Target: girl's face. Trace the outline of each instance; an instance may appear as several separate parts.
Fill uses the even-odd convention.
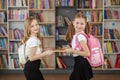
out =
[[[82,31],[84,31],[86,23],[85,24],[85,19],[83,18],[75,18],[75,20],[73,22],[74,28],[76,33]]]
[[[31,23],[31,27],[30,32],[31,30],[31,35],[37,35],[37,34],[39,31],[39,25],[37,21],[37,20],[34,19]]]

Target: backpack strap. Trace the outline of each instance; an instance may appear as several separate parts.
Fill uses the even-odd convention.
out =
[[[25,43],[24,43],[23,39],[22,42],[24,44],[24,56],[25,54],[26,43]],[[26,58],[26,61],[28,61],[28,55]]]
[[[80,48],[81,48],[78,38],[79,35],[81,34],[85,36],[87,40],[88,37],[87,34],[81,32],[77,34],[75,38],[75,40],[76,44],[75,49],[79,47]]]

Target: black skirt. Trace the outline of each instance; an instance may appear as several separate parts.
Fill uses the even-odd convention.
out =
[[[92,68],[87,60],[86,58],[85,60],[85,58],[81,56],[76,56],[78,57],[74,57],[75,62],[73,71],[70,76],[70,80],[90,80],[93,76]]]
[[[24,73],[26,78],[26,80],[44,80],[43,76],[39,69],[40,67],[40,65],[41,61],[39,60],[35,60],[37,61],[28,61],[25,65],[24,69]]]

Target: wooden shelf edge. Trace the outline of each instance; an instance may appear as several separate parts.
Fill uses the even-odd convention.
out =
[[[55,11],[55,9],[29,9],[29,11]]]
[[[40,71],[44,74],[70,74],[72,71],[72,69],[56,69],[54,70],[42,70]],[[120,74],[120,68],[119,70],[115,70],[111,69],[113,70],[93,70],[93,73],[96,74]],[[9,70],[11,69],[2,69],[4,70],[0,70],[0,74],[18,74],[23,73],[23,69],[13,70],[14,69]]]
[[[85,10],[90,11],[88,10],[93,11],[97,11],[95,10],[102,11],[104,9],[102,8],[78,8],[75,10],[80,10],[85,11],[83,10],[87,11]]]

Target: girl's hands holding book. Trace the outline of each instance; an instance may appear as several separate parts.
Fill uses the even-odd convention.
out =
[[[68,47],[64,49],[66,50],[65,51],[68,53],[73,53],[73,49],[69,47]]]
[[[69,46],[65,47],[64,46],[64,51],[67,53],[73,53],[73,49]]]
[[[43,54],[50,55],[51,55],[55,52],[52,50],[47,50],[43,52],[45,53]]]

